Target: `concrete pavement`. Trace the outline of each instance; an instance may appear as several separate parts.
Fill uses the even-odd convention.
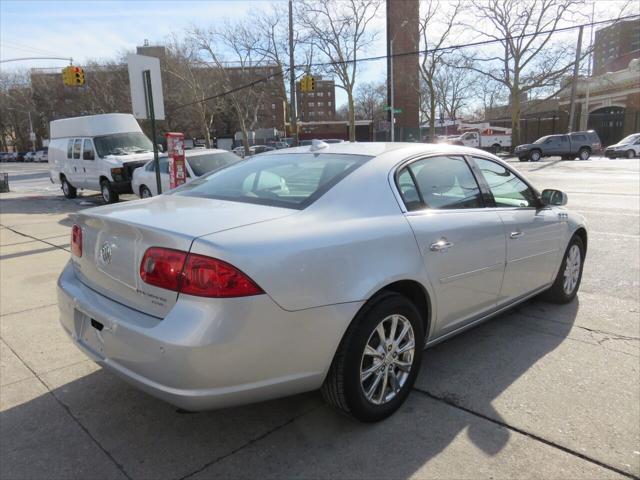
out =
[[[45,184],[28,184],[0,196],[0,478],[283,478],[632,478],[640,475],[640,161],[595,159],[587,162],[515,163],[539,188],[554,187],[568,191],[570,207],[586,215],[590,226],[589,248],[581,291],[576,302],[562,307],[535,300],[427,351],[414,392],[400,411],[382,424],[364,425],[346,419],[325,406],[316,392],[244,407],[188,415],[133,388],[92,363],[71,344],[58,324],[54,281],[68,259],[69,227],[68,214],[99,202],[94,195],[69,201]]]

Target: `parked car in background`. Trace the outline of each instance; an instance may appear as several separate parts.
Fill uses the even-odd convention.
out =
[[[275,141],[273,142],[269,142],[268,141],[267,146],[277,149],[289,148],[289,144],[287,142],[281,141]]]
[[[321,388],[327,403],[362,421],[380,421],[398,409],[410,393],[422,362],[422,351],[542,292],[557,303],[571,303],[579,289],[588,242],[584,218],[566,209],[567,195],[557,190],[538,191],[516,170],[490,153],[459,146],[398,143],[314,143],[311,147],[289,148],[259,155],[223,168],[159,197],[77,211],[73,217],[70,260],[57,281],[61,325],[74,343],[94,361],[147,392],[190,412],[260,401]]]
[[[194,149],[185,151],[185,155],[187,172],[187,182],[191,181],[218,169],[239,161],[238,156],[228,151],[215,149]],[[151,160],[145,165],[134,170],[132,180],[132,189],[135,194],[142,198],[146,198],[157,195],[157,183],[155,169],[155,161]],[[169,159],[166,155],[159,158],[162,192],[170,191]]]
[[[27,152],[25,151],[21,151],[23,152],[18,152],[16,159],[17,162],[24,162],[25,159],[24,158]]]
[[[247,156],[252,156],[259,153],[264,153],[264,152],[276,150],[275,148],[270,146],[264,145],[255,145],[249,147],[249,155],[247,155],[243,146],[237,147],[232,150],[233,153],[242,158],[244,158]]]
[[[625,157],[630,159],[636,157],[640,157],[640,133],[636,133],[630,135],[613,145],[606,147],[604,155],[609,158],[618,158]]]
[[[46,148],[44,149],[38,150],[35,155],[34,160],[36,162],[44,162],[44,163],[48,162],[48,149]]]
[[[343,143],[345,143],[345,140],[343,139],[322,139],[321,141],[328,144]]]
[[[542,137],[531,144],[525,144],[517,146],[514,151],[515,155],[522,161],[539,161],[542,157],[559,156],[564,160],[571,160],[577,157],[581,160],[588,160],[593,152],[601,151],[602,146],[599,137],[595,131],[591,130],[590,131],[574,132],[568,134],[554,135],[550,135]]]
[[[30,152],[25,153],[24,158],[24,162],[34,162],[35,160],[36,152],[32,151],[28,151]]]

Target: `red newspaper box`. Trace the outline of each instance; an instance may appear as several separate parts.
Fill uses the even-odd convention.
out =
[[[170,132],[165,134],[167,142],[167,149],[169,160],[170,189],[173,189],[185,183],[187,175],[185,161],[184,138],[184,134],[174,132]]]

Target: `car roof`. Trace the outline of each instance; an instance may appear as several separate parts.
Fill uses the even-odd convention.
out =
[[[362,155],[376,157],[394,151],[401,153],[404,149],[408,155],[418,149],[420,154],[444,153],[471,154],[486,153],[473,148],[455,145],[412,142],[345,142],[341,143],[331,143],[320,149],[313,149],[313,145],[308,145],[261,153],[260,155],[287,155],[303,153],[329,154],[343,154]]]

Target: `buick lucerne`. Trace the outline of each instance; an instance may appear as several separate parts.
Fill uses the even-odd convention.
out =
[[[587,232],[583,217],[566,210],[567,195],[557,190],[537,191],[520,173],[493,155],[468,147],[438,144],[338,143],[315,141],[309,146],[273,151],[230,165],[158,197],[84,210],[73,217],[71,258],[57,282],[62,326],[80,349],[101,365],[141,389],[186,410],[202,410],[259,401],[320,388],[328,403],[362,421],[377,421],[393,413],[408,396],[420,367],[423,350],[542,292],[553,302],[572,302],[579,288],[587,247]]]

